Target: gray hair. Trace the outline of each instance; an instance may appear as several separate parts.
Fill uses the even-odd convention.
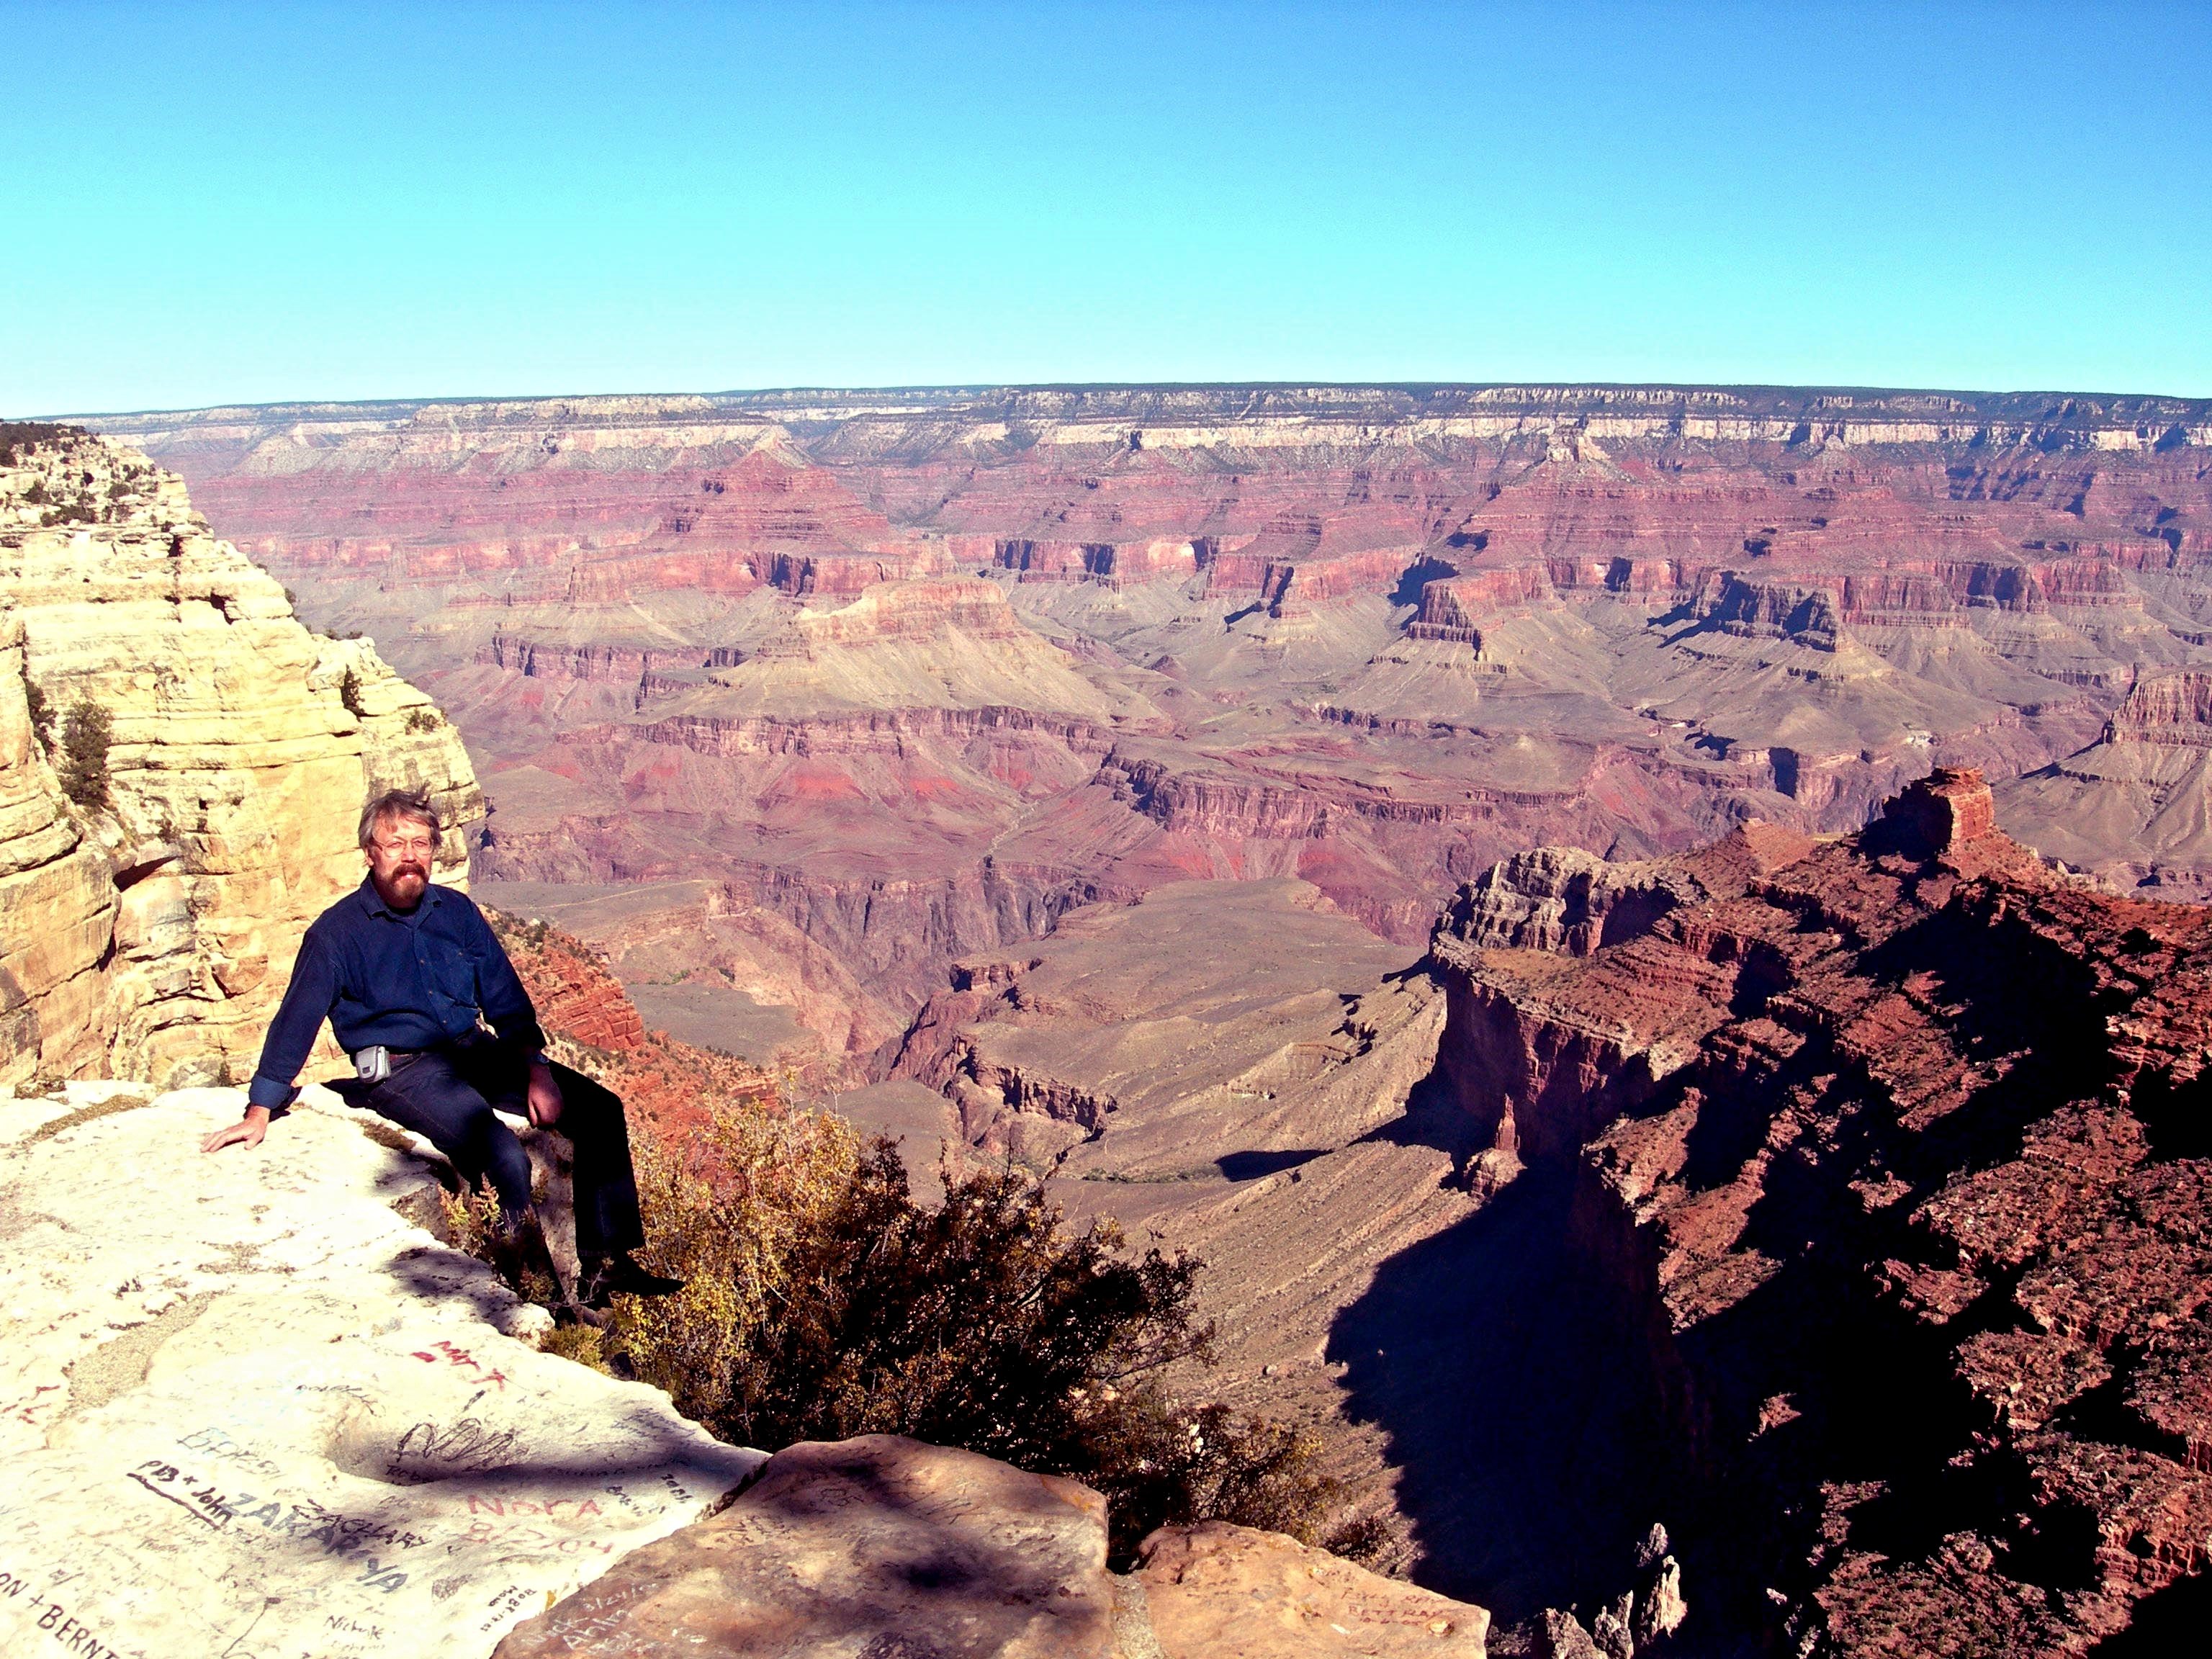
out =
[[[392,789],[372,797],[361,815],[358,830],[359,845],[365,853],[370,848],[375,830],[387,822],[397,818],[427,824],[434,837],[441,833],[442,826],[426,792],[420,790]]]

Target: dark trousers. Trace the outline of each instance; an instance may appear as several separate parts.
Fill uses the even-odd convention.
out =
[[[526,1116],[529,1057],[509,1045],[486,1041],[423,1051],[374,1086],[349,1083],[343,1091],[350,1101],[431,1140],[468,1181],[490,1180],[503,1210],[511,1214],[526,1210],[532,1200],[529,1158],[513,1131],[495,1115],[494,1107]],[[617,1096],[578,1072],[556,1063],[550,1066],[563,1102],[554,1131],[569,1140],[573,1148],[576,1244],[581,1255],[609,1255],[643,1246],[644,1236],[622,1102]]]

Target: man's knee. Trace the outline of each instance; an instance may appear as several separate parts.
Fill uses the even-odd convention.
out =
[[[622,1099],[592,1079],[556,1063],[551,1068],[562,1100],[562,1121],[558,1127],[572,1135],[601,1133],[621,1128],[625,1124]]]

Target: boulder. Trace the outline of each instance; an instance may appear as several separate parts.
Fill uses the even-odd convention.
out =
[[[1004,1659],[1108,1659],[1116,1651],[1113,1582],[1106,1570],[1106,1504],[1096,1492],[1072,1480],[1030,1474],[974,1453],[936,1448],[893,1436],[867,1436],[840,1443],[801,1443],[776,1454],[728,1510],[629,1555],[580,1593],[526,1621],[501,1643],[495,1659],[549,1659],[576,1654],[621,1654],[627,1659],[823,1656],[1000,1656]]]

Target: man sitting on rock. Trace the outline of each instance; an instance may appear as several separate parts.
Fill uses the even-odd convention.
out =
[[[431,1140],[468,1180],[489,1178],[499,1198],[501,1255],[516,1263],[532,1228],[531,1170],[526,1153],[495,1106],[563,1134],[573,1144],[576,1240],[581,1268],[577,1300],[603,1309],[614,1294],[664,1295],[681,1282],[647,1273],[629,1256],[645,1241],[621,1100],[581,1073],[547,1060],[532,1001],[489,924],[465,894],[429,882],[441,826],[423,794],[394,790],[375,797],[362,812],[358,836],[369,867],[362,886],[327,908],[307,931],[287,992],[265,1039],[243,1121],[208,1138],[204,1151],[261,1143],[271,1119],[298,1096],[294,1083],[326,1017],[359,1075],[331,1085],[350,1101]]]

